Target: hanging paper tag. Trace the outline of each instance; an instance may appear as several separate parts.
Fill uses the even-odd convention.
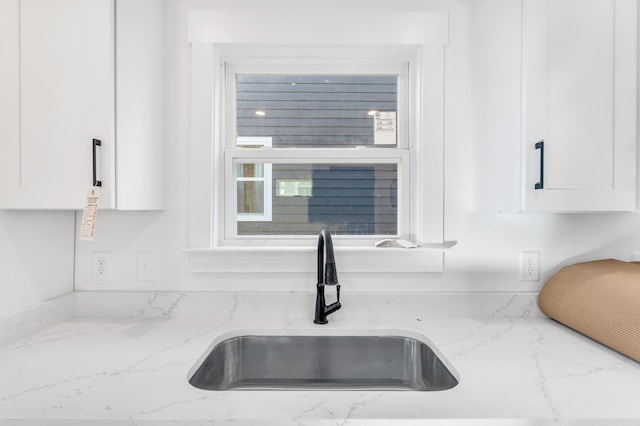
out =
[[[93,241],[94,238],[95,224],[100,195],[100,187],[92,187],[89,191],[84,209],[81,223],[80,236],[79,235],[80,240]]]

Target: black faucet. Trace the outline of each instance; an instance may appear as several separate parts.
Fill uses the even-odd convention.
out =
[[[338,280],[332,241],[330,233],[327,229],[322,229],[319,234],[317,254],[317,294],[315,308],[314,323],[319,324],[324,324],[328,323],[327,316],[341,308],[340,299],[340,287]],[[325,285],[337,285],[337,301],[327,306],[325,300]]]

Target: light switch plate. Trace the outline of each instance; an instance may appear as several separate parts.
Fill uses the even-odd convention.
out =
[[[156,281],[156,256],[155,251],[149,250],[144,251],[137,251],[137,281]]]

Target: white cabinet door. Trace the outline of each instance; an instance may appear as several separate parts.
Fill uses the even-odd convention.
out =
[[[627,211],[636,209],[636,114],[637,0],[525,0],[523,4],[523,99],[524,179],[523,202],[525,210],[558,211]]]
[[[163,136],[164,88],[164,3],[156,0],[122,0],[115,8],[115,0],[1,0],[0,5],[0,164],[0,208],[17,209],[82,209],[87,192],[93,183],[93,139],[101,140],[101,146],[96,149],[96,178],[102,182],[101,208],[114,208],[130,210],[157,210],[163,208],[164,140]],[[116,35],[119,49],[115,52]]]
[[[12,39],[10,60],[3,67],[10,68],[9,80],[15,84],[16,63],[19,75],[18,82],[9,93],[13,98],[18,88],[18,108],[11,111],[11,115],[18,117],[18,137],[2,137],[0,144],[9,155],[0,157],[0,167],[4,169],[0,195],[0,206],[14,208],[81,209],[93,177],[92,152],[92,138],[103,141],[98,153],[98,176],[104,183],[102,205],[112,205],[112,158],[114,150],[113,4],[111,0],[20,0],[18,16],[13,13],[9,27],[1,31],[10,31],[15,36],[15,26],[19,28],[19,43]],[[8,5],[15,7],[18,2],[3,2],[3,9]],[[14,51],[19,51],[19,59],[15,60]]]

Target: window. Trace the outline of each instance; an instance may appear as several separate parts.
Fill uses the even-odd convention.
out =
[[[236,166],[236,213],[235,217],[238,222],[246,221],[251,222],[263,222],[272,220],[272,188],[271,183],[272,169],[272,165],[268,163],[238,163]],[[238,147],[251,148],[255,148],[268,147],[272,146],[272,137],[246,137],[238,136],[236,142]]]
[[[394,65],[396,71],[391,74],[379,72],[380,65],[368,65],[362,69],[368,73],[344,72],[341,65],[320,64],[324,69],[335,68],[333,72],[315,73],[317,65],[295,66],[301,73],[275,73],[272,65],[267,72],[260,73],[264,66],[238,66],[226,63],[227,111],[232,114],[228,122],[232,124],[226,133],[225,153],[228,159],[225,187],[235,186],[235,201],[227,205],[227,239],[258,237],[279,239],[293,236],[316,235],[323,228],[327,228],[335,235],[380,237],[404,234],[400,218],[408,206],[398,203],[398,188],[409,180],[408,147],[405,132],[398,132],[399,122],[406,121],[406,64]],[[287,195],[302,188],[308,192],[303,198]],[[228,176],[235,170],[235,182]]]
[[[312,180],[306,179],[278,179],[276,182],[277,191],[276,195],[279,197],[310,197],[312,194]]]
[[[337,173],[364,174],[367,190],[380,191],[373,215],[365,214],[366,229],[350,227],[340,220],[341,229],[334,238],[334,246],[341,255],[341,272],[434,272],[443,270],[443,252],[444,54],[448,39],[448,14],[420,8],[384,7],[357,0],[341,6],[339,13],[320,4],[282,10],[258,3],[250,9],[212,5],[188,9],[189,73],[190,206],[188,219],[190,268],[194,272],[286,273],[291,278],[312,271],[316,237],[308,233],[293,234],[289,225],[286,234],[272,234],[266,229],[278,221],[276,206],[280,203],[300,203],[306,224],[321,225],[320,208],[310,214],[308,203],[322,188],[318,172],[338,190],[348,189],[335,184]],[[251,78],[280,76],[317,77],[380,77],[397,79],[396,108],[372,109],[361,127],[374,132],[367,140],[352,138],[352,144],[321,143],[280,145],[275,133],[258,133],[248,122],[275,118],[266,107],[248,106],[241,117],[237,111],[235,92]],[[376,249],[372,244],[382,235],[384,239],[395,235],[420,243],[422,250]],[[272,146],[244,145],[237,138],[272,137]],[[238,182],[253,181],[253,186],[243,183],[245,192],[239,195]],[[272,173],[270,179],[260,171],[270,164]],[[295,173],[282,175],[284,167],[296,167]],[[299,103],[288,111],[302,114]],[[263,216],[265,220],[253,220],[244,214]],[[270,220],[266,212],[270,201],[272,210]],[[244,202],[238,211],[238,197]],[[271,197],[265,195],[270,183]],[[278,117],[281,122],[291,117]],[[332,206],[322,207],[331,212]]]

